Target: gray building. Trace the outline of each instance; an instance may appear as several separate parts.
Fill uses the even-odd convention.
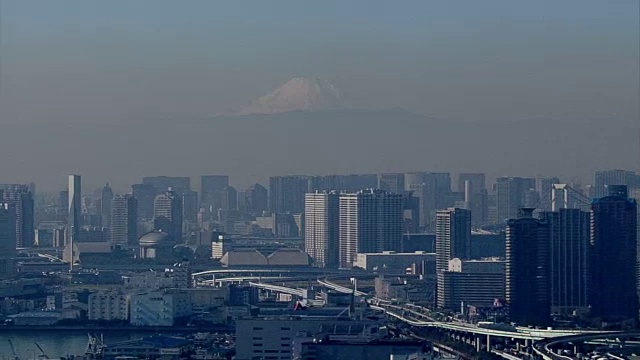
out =
[[[604,197],[609,195],[606,187],[610,185],[624,185],[630,187],[634,186],[636,174],[632,171],[615,169],[616,170],[611,170],[597,171],[595,175],[595,190],[594,197],[599,198]]]
[[[522,209],[519,218],[507,220],[506,229],[506,299],[509,310],[510,320],[520,325],[546,325],[550,322],[551,306],[549,270],[550,272],[549,243],[549,224],[544,220],[534,219],[532,215],[534,209]]]
[[[99,210],[101,218],[101,227],[110,227],[111,223],[111,206],[112,200],[114,195],[112,190],[108,183],[101,189],[100,204],[100,208]]]
[[[6,185],[3,192],[2,202],[13,204],[15,208],[15,221],[16,243],[17,247],[29,247],[33,246],[35,241],[34,224],[34,199],[32,194],[27,185],[13,184],[9,185]]]
[[[597,199],[592,204],[590,227],[591,229],[589,255],[589,286],[590,292],[589,297],[592,315],[608,320],[638,319],[638,304],[636,270],[637,264],[637,205],[635,200],[628,198],[627,187],[622,185],[607,185],[609,196]]]
[[[471,211],[466,209],[452,208],[438,211],[436,217],[436,271],[446,271],[450,260],[454,258],[469,259],[471,256]]]
[[[556,212],[544,212],[540,215],[549,224],[550,238],[550,256],[551,260],[550,281],[551,307],[554,312],[569,313],[577,309],[586,309],[588,305],[587,279],[588,253],[590,230],[590,218],[589,213],[576,209],[563,208]]]
[[[137,201],[135,197],[129,194],[116,194],[113,198],[111,203],[110,230],[110,241],[112,245],[126,245],[133,246],[137,245]]]
[[[16,255],[16,220],[15,205],[8,203],[0,203],[0,278],[11,276],[15,271],[13,260]]]
[[[308,176],[303,176],[294,175],[292,176],[278,176],[270,178],[269,195],[269,208],[272,213],[290,213],[292,214],[304,212],[304,207],[305,195],[308,191]]]
[[[323,192],[309,193],[305,195],[304,229],[305,245],[305,250],[313,260],[314,266],[321,267],[337,268],[339,265],[339,222],[340,218],[339,195],[336,191],[331,192]]]
[[[152,186],[156,189],[156,194],[164,193],[166,191],[170,188],[175,192],[180,195],[186,191],[191,189],[191,182],[189,177],[181,177],[159,176],[155,176],[151,177],[143,177],[143,184],[147,184]]]
[[[155,230],[160,230],[168,233],[174,242],[178,243],[182,243],[182,200],[180,196],[171,189],[165,193],[157,195],[154,201],[154,226]]]
[[[80,232],[82,225],[81,218],[82,220],[82,209],[81,176],[77,175],[69,175],[68,180],[68,206],[69,204],[67,227],[67,244],[71,246],[73,241],[79,241],[80,237]]]
[[[203,175],[201,178],[201,189],[200,193],[202,205],[206,207],[211,208],[216,212],[222,205],[222,190],[229,185],[229,177],[226,175]]]
[[[138,205],[138,221],[147,220],[153,220],[154,204],[154,200],[156,195],[157,195],[155,187],[149,184],[133,184],[132,187],[132,195],[137,199]]]
[[[449,267],[447,271],[442,271],[437,274],[437,306],[440,308],[456,310],[463,308],[463,305],[471,305],[483,307],[488,307],[493,305],[496,299],[503,299],[505,295],[505,261],[496,259],[478,260],[463,260],[456,258],[449,261]]]
[[[501,177],[496,180],[496,218],[498,224],[508,219],[514,219],[518,217],[519,209],[523,207],[535,207],[537,204],[527,204],[526,201],[527,195],[531,189],[535,189],[535,179],[530,178],[510,177]]]
[[[403,195],[390,193],[382,190],[370,190],[349,194],[341,194],[339,202],[340,212],[340,241],[339,254],[341,267],[352,267],[358,253],[372,253],[386,251],[401,251],[402,243],[403,209]]]
[[[401,194],[405,191],[405,178],[403,173],[383,173],[378,175],[378,189],[384,190],[392,193]]]

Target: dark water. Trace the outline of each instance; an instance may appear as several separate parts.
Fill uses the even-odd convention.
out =
[[[87,333],[82,331],[54,331],[38,330],[32,331],[0,332],[0,360],[14,358],[9,343],[9,338],[13,343],[19,356],[22,360],[35,359],[40,353],[35,344],[38,343],[50,358],[54,359],[69,355],[83,355],[88,339]],[[140,338],[152,335],[152,333],[146,332],[122,331],[112,332],[103,332],[104,342],[109,344],[110,343]]]

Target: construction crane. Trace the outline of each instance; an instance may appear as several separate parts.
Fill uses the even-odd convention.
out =
[[[34,343],[40,352],[42,354],[38,355],[38,359],[50,359],[48,355],[45,352],[41,346],[36,342],[34,342]]]
[[[8,342],[9,344],[14,357],[12,358],[15,360],[20,360],[20,358],[17,353],[13,343],[10,338],[9,340],[8,338]]]

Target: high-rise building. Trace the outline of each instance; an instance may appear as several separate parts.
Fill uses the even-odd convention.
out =
[[[464,193],[464,200],[465,208],[471,210],[472,214],[472,225],[475,227],[479,227],[487,223],[488,223],[488,195],[486,187],[486,176],[482,173],[463,173],[459,175],[458,182],[458,191]]]
[[[630,197],[635,200],[636,204],[637,211],[636,232],[636,237],[638,246],[637,247],[637,254],[638,258],[636,262],[637,266],[636,267],[638,282],[638,291],[640,294],[640,188],[636,188],[630,192]]]
[[[382,173],[378,175],[378,189],[386,191],[397,194],[402,194],[405,189],[405,178],[404,173]]]
[[[186,191],[191,189],[191,182],[189,177],[180,177],[158,176],[151,177],[143,177],[143,184],[147,184],[152,186],[156,189],[156,194],[160,194],[166,192],[170,187],[176,194],[180,195]]]
[[[263,186],[259,184],[254,184],[245,191],[246,203],[247,208],[248,212],[254,215],[259,216],[268,209],[269,204],[268,199],[268,190]]]
[[[222,191],[222,200],[221,209],[224,211],[232,211],[238,209],[238,193],[236,189],[231,186],[226,186]]]
[[[472,193],[480,193],[487,189],[486,184],[486,175],[483,173],[461,173],[458,177],[458,192],[464,192],[467,188],[466,184],[468,181],[471,185]]]
[[[15,223],[16,241],[17,247],[29,247],[33,246],[35,240],[34,225],[34,198],[27,185],[13,184],[5,186],[3,194],[3,202],[11,204],[15,207]]]
[[[112,199],[111,205],[110,230],[111,245],[127,245],[132,246],[137,245],[137,200],[133,195],[127,194],[116,194]]]
[[[113,197],[113,192],[108,182],[101,191],[100,211],[101,219],[101,225],[104,227],[109,227],[111,223],[111,204]]]
[[[344,187],[338,190],[343,190],[350,193],[354,193],[365,189],[369,189],[376,188],[378,183],[378,178],[377,174],[352,174],[343,176]]]
[[[64,191],[60,191],[58,199],[58,207],[57,214],[62,217],[66,220],[67,216],[68,216],[69,204],[69,192],[66,190],[62,190]]]
[[[272,213],[288,213],[295,214],[304,212],[304,197],[308,190],[308,176],[293,176],[278,176],[270,178],[269,197],[269,208]]]
[[[347,194],[340,194],[339,204],[340,212],[339,238],[340,236],[339,254],[341,267],[351,267],[356,258],[356,253],[373,253],[385,251],[401,251],[402,239],[403,209],[403,202],[402,195],[391,193],[381,190],[374,190],[370,189],[355,193]]]
[[[77,175],[69,175],[68,180],[68,200],[69,208],[68,212],[67,231],[66,230],[67,238],[67,244],[71,250],[73,248],[73,241],[78,242],[80,239],[80,232],[82,225],[82,204],[81,181],[81,176]]]
[[[201,204],[215,212],[222,207],[222,192],[225,187],[229,186],[229,177],[226,175],[203,175],[201,178],[201,190],[200,194],[201,198]]]
[[[560,184],[559,178],[555,177],[549,178],[538,178],[536,182],[537,186],[537,190],[539,195],[539,203],[536,207],[544,211],[552,211],[552,198],[553,184]]]
[[[154,202],[156,194],[156,190],[154,186],[149,184],[133,184],[132,187],[132,195],[137,199],[138,205],[138,220],[152,220],[154,215]]]
[[[606,187],[610,185],[620,185],[631,186],[635,181],[635,172],[631,171],[623,170],[615,169],[617,170],[611,170],[597,171],[595,175],[595,198],[599,198],[604,197],[609,195]]]
[[[496,203],[497,221],[499,223],[508,219],[514,219],[518,217],[519,209],[525,206],[527,198],[527,195],[530,189],[535,189],[535,179],[530,178],[510,177],[501,177],[496,180]]]
[[[198,194],[196,191],[188,190],[182,193],[182,201],[183,217],[183,221],[188,222],[192,224],[197,224],[198,218],[197,220],[198,210]]]
[[[16,255],[16,220],[15,205],[8,203],[0,203],[0,278],[6,277],[12,275],[15,271],[14,258]]]
[[[534,219],[532,215],[533,209],[520,209],[521,213],[519,219],[511,219],[507,221],[506,230],[506,299],[509,310],[510,320],[520,325],[547,325],[550,320],[551,309],[550,300],[550,289],[549,272],[550,268],[549,249],[549,227],[546,220]]]
[[[550,244],[550,290],[552,311],[557,312],[571,314],[574,309],[586,309],[588,305],[587,276],[589,238],[590,226],[589,213],[576,209],[562,208],[555,212],[542,212],[541,217],[549,224]]]
[[[340,218],[339,195],[336,191],[326,192],[307,193],[305,196],[305,226],[304,230],[305,242],[305,251],[312,257],[314,266],[318,267],[337,268],[339,265],[339,222]]]
[[[154,201],[154,224],[155,230],[160,230],[170,235],[172,240],[176,243],[182,243],[182,198],[170,188],[166,193],[157,195]]]
[[[636,274],[637,260],[637,205],[635,200],[628,198],[627,187],[623,185],[608,185],[609,196],[597,199],[592,203],[591,218],[589,277],[589,300],[593,316],[609,320],[618,319],[636,319],[638,315],[638,303]]]
[[[436,271],[447,271],[449,266],[449,261],[455,258],[466,260],[470,258],[471,244],[471,211],[466,209],[450,208],[449,209],[437,211],[436,218]]]

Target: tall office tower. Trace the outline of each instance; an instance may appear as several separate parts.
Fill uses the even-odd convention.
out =
[[[28,247],[33,246],[35,240],[34,227],[34,202],[33,195],[30,191],[28,185],[10,184],[5,187],[2,201],[14,205],[15,209],[15,217],[16,227],[15,227],[17,247]]]
[[[263,212],[267,210],[269,205],[268,198],[268,190],[263,186],[259,184],[254,184],[245,191],[246,200],[248,212],[254,215],[262,215]]]
[[[436,218],[436,272],[443,271],[447,271],[449,267],[449,261],[455,258],[463,260],[470,259],[471,243],[471,211],[466,209],[452,208],[437,211]]]
[[[153,186],[156,190],[156,194],[160,194],[166,192],[170,187],[176,194],[180,195],[186,191],[191,189],[191,182],[189,177],[180,177],[158,176],[151,177],[143,177],[143,184],[147,184]]]
[[[418,233],[419,231],[421,218],[420,213],[420,198],[414,195],[414,191],[405,191],[403,194],[403,210],[404,212],[403,217],[404,221],[403,228],[403,233]]]
[[[0,203],[0,278],[6,277],[12,275],[15,271],[14,259],[16,255],[16,249],[17,245],[16,238],[16,218],[15,205],[8,203]]]
[[[363,190],[376,188],[378,185],[378,174],[353,174],[349,175],[343,175],[344,188],[338,190],[343,190],[347,192],[354,193]]]
[[[222,192],[225,187],[229,186],[229,177],[226,175],[203,175],[201,178],[201,193],[200,191],[201,203],[203,206],[213,210],[215,212],[222,207]]]
[[[638,291],[640,294],[640,188],[630,191],[630,197],[635,200],[636,204],[637,213],[636,220],[637,218],[636,224],[636,228],[637,228],[636,232],[637,246],[637,255],[638,257],[636,263],[638,287]]]
[[[542,212],[541,217],[549,224],[550,244],[550,290],[552,311],[570,315],[575,309],[586,309],[588,305],[587,279],[588,255],[590,224],[589,213],[576,209],[562,208],[555,212]]]
[[[461,173],[458,177],[458,192],[464,192],[466,188],[465,182],[469,181],[474,194],[475,193],[479,193],[487,189],[486,184],[486,175],[483,173]]]
[[[238,192],[233,186],[228,186],[223,189],[222,194],[222,204],[221,209],[225,211],[230,211],[238,209]]]
[[[157,195],[154,201],[154,224],[155,230],[161,230],[169,234],[175,243],[182,243],[182,200],[180,195],[179,195],[170,188],[170,189],[163,194]]]
[[[340,267],[346,268],[351,267],[356,258],[357,253],[378,253],[384,251],[401,251],[402,243],[403,206],[402,195],[379,190],[370,189],[348,194],[340,194],[339,204],[340,212],[340,228],[339,232],[340,242],[339,249]]]
[[[132,187],[132,195],[137,199],[138,205],[138,220],[152,220],[154,215],[154,202],[156,194],[156,190],[153,185],[147,184],[133,184]]]
[[[339,223],[340,219],[339,194],[334,191],[330,192],[326,192],[307,193],[305,196],[305,206],[304,219],[305,227],[304,231],[305,241],[305,250],[313,260],[314,266],[325,268],[337,268],[339,265]]]
[[[595,181],[594,190],[595,192],[594,197],[597,198],[608,196],[609,194],[606,188],[609,185],[623,185],[630,186],[634,181],[635,176],[635,172],[631,171],[623,170],[606,170],[604,171],[597,171],[595,175]]]
[[[488,223],[488,195],[486,185],[486,176],[482,173],[460,173],[458,180],[458,192],[464,192],[465,200],[465,208],[471,209],[472,215],[472,225],[475,227],[479,227],[487,223]]]
[[[289,213],[294,214],[304,212],[304,197],[308,190],[308,176],[278,176],[270,178],[269,199],[269,208],[272,213]]]
[[[67,244],[69,249],[73,249],[73,242],[80,242],[80,232],[82,225],[82,204],[81,181],[81,176],[77,175],[69,175],[68,180],[68,201],[69,207],[68,214],[67,229],[66,233],[67,237]],[[74,254],[70,254],[72,259]]]
[[[559,178],[555,177],[549,178],[538,178],[536,182],[538,194],[539,194],[539,203],[536,207],[542,211],[551,211],[552,209],[551,205],[553,184],[560,184]]]
[[[627,187],[623,185],[608,185],[609,196],[597,199],[592,203],[591,218],[589,277],[589,295],[592,315],[606,320],[638,318],[638,305],[636,271],[637,259],[637,205],[635,200],[627,198]]]
[[[198,194],[196,191],[188,190],[182,193],[182,201],[183,221],[188,222],[192,224],[197,224],[198,206]]]
[[[66,190],[64,190],[59,192],[58,201],[58,215],[62,216],[66,219],[68,215],[69,205],[69,192]]]
[[[405,189],[405,179],[403,173],[382,173],[378,175],[378,189],[398,194],[402,194]]]
[[[101,219],[101,223],[103,227],[109,227],[111,223],[111,204],[113,197],[113,192],[111,188],[107,182],[101,192],[100,211]]]
[[[496,182],[496,202],[497,220],[499,223],[507,219],[514,219],[518,217],[518,213],[520,208],[524,207],[527,199],[527,194],[530,189],[535,189],[535,179],[515,177],[499,177]]]
[[[550,288],[549,273],[550,269],[549,250],[549,226],[545,220],[536,219],[532,218],[533,208],[522,208],[518,219],[511,219],[507,221],[506,230],[506,299],[509,309],[510,320],[521,326],[526,325],[547,325],[550,320],[551,309],[550,300]]]
[[[112,245],[126,245],[133,246],[137,245],[137,200],[133,195],[127,194],[116,194],[112,199],[111,205],[110,230],[110,240]]]

